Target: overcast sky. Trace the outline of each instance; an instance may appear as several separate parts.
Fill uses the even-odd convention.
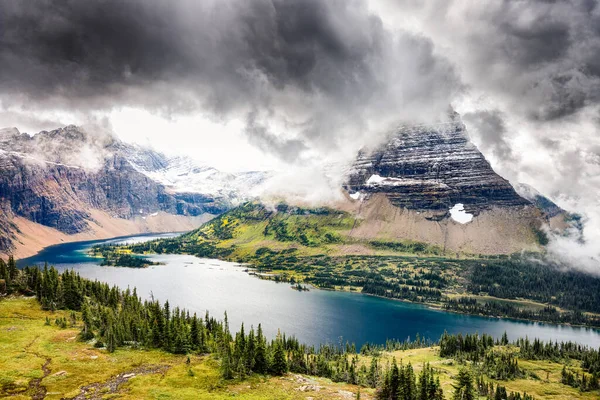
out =
[[[462,117],[473,139],[498,172],[513,182],[527,182],[568,209],[585,213],[589,221],[586,230],[587,247],[565,248],[587,258],[598,256],[600,233],[600,10],[597,0],[568,1],[390,0],[173,0],[37,1],[4,0],[0,5],[0,126],[13,126],[30,133],[74,123],[100,125],[128,141],[150,144],[166,152],[184,153],[224,170],[302,168],[352,158],[358,148],[379,142],[398,123],[419,123],[439,120],[451,105]]]

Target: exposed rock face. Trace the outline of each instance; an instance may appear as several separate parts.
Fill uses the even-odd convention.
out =
[[[453,121],[433,126],[404,128],[399,130],[388,143],[371,153],[361,152],[356,162],[345,187],[353,198],[368,196],[377,193],[384,193],[395,206],[416,210],[431,210],[443,212],[442,216],[457,203],[463,203],[466,211],[476,215],[482,211],[496,206],[505,207],[530,205],[529,201],[519,196],[508,181],[496,174],[482,154],[470,141],[465,128],[456,115]]]
[[[539,239],[536,235],[542,225],[548,223],[556,210],[547,210],[516,192],[509,182],[494,172],[487,160],[471,142],[465,127],[455,113],[450,122],[429,126],[408,127],[400,129],[383,145],[370,152],[361,152],[349,173],[344,187],[353,201],[346,209],[355,213],[360,221],[349,235],[359,239],[398,240],[416,240],[438,245],[446,251],[485,254],[507,254],[524,250],[539,250]]]
[[[74,125],[49,132],[41,132],[33,136],[19,133],[17,129],[5,129],[0,131],[0,206],[3,212],[0,218],[0,250],[11,250],[15,225],[10,223],[13,217],[18,216],[67,234],[74,234],[86,231],[94,220],[91,210],[100,210],[116,218],[129,219],[136,217],[146,218],[155,215],[159,212],[190,217],[220,213],[232,206],[228,199],[200,193],[173,192],[143,172],[161,170],[169,166],[169,158],[160,153],[124,143],[111,136],[105,135],[87,134]]]

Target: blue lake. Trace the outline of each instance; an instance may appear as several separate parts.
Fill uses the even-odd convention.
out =
[[[417,333],[426,338],[437,340],[446,329],[450,333],[486,333],[498,338],[506,331],[510,339],[524,337],[563,341],[569,340],[600,348],[600,331],[594,329],[455,314],[429,308],[421,305],[379,298],[361,294],[312,289],[306,293],[292,290],[288,284],[262,280],[248,274],[245,267],[233,263],[184,255],[156,255],[147,257],[165,264],[142,269],[99,266],[100,260],[87,256],[87,250],[95,244],[136,242],[171,236],[176,234],[150,234],[103,240],[62,244],[46,248],[36,256],[18,261],[19,266],[48,263],[62,270],[66,268],[75,270],[85,277],[117,285],[122,288],[135,287],[141,297],[168,300],[172,306],[178,306],[203,315],[206,310],[220,318],[226,310],[232,327],[237,329],[242,322],[247,326],[262,323],[266,335],[275,336],[277,329],[299,338],[302,342],[314,344],[344,340],[360,345],[366,342],[383,343],[388,339],[414,338]]]

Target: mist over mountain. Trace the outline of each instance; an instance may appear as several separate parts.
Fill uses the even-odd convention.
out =
[[[250,190],[265,179],[266,174],[258,172],[237,175],[227,174],[184,158],[172,158],[151,149],[125,143],[105,132],[89,132],[71,125],[52,131],[43,131],[32,136],[14,129],[3,129],[0,133],[0,205],[3,211],[1,223],[2,233],[2,252],[12,252],[21,249],[37,234],[26,230],[35,230],[31,224],[53,229],[65,235],[75,235],[71,240],[141,232],[184,230],[190,229],[246,199]],[[52,235],[52,232],[38,232],[39,236]]]
[[[129,142],[154,144],[160,151],[173,147],[171,156],[184,155],[213,166],[212,160],[235,159],[236,168],[243,170],[267,169],[284,171],[264,189],[276,193],[291,179],[296,181],[294,198],[333,199],[340,184],[339,173],[314,179],[327,165],[351,163],[361,147],[381,145],[398,126],[432,125],[444,118],[449,105],[461,115],[472,140],[497,173],[514,184],[525,183],[537,188],[559,207],[581,215],[581,237],[574,242],[557,235],[557,242],[567,240],[556,254],[582,255],[576,263],[596,270],[600,236],[598,134],[599,90],[600,8],[595,1],[499,1],[489,5],[474,0],[429,2],[373,0],[332,1],[236,0],[195,2],[186,0],[117,2],[110,0],[87,5],[76,1],[46,1],[34,7],[15,0],[0,4],[0,126],[16,126],[25,131],[53,130],[70,124],[107,127]],[[178,167],[148,172],[172,190],[183,190],[177,170],[187,168],[184,161]],[[247,178],[224,179],[235,186]],[[85,161],[98,162],[92,154]],[[198,171],[198,183],[206,184]]]
[[[3,252],[18,252],[31,240],[30,224],[55,230],[72,239],[102,236],[107,226],[117,225],[111,232],[120,235],[140,231],[189,229],[248,200],[256,200],[275,205],[280,202],[299,205],[326,206],[348,211],[358,221],[349,236],[359,239],[411,240],[433,244],[453,252],[495,254],[541,249],[540,232],[564,231],[569,226],[566,213],[533,189],[519,186],[522,198],[508,181],[496,174],[483,156],[472,143],[459,116],[455,113],[450,122],[401,128],[380,146],[360,152],[355,161],[315,171],[305,188],[298,179],[288,179],[285,173],[257,171],[226,173],[183,156],[168,156],[149,148],[124,142],[106,131],[90,132],[72,125],[53,131],[43,131],[32,136],[13,129],[3,129],[0,136],[0,156],[3,172],[0,187],[1,204],[5,212],[1,224],[4,233]]]

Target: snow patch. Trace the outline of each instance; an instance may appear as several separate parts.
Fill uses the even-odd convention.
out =
[[[377,185],[386,186],[426,186],[444,188],[448,188],[448,186],[442,182],[438,182],[427,180],[407,178],[385,177],[381,177],[380,175],[374,174],[366,181],[366,186],[373,186]]]
[[[357,200],[361,197],[361,192],[356,192],[348,195],[352,198],[352,199]]]
[[[253,171],[238,173],[226,173],[205,165],[199,164],[187,157],[171,157],[165,159],[162,165],[157,168],[153,166],[148,166],[133,159],[128,160],[134,169],[168,188],[172,192],[187,193],[185,192],[200,193],[216,197],[222,197],[232,200],[235,204],[250,197],[250,190],[262,184],[271,177],[271,173],[262,171]]]
[[[472,221],[473,217],[473,214],[467,213],[464,209],[464,205],[461,203],[457,203],[449,210],[451,215],[451,217],[453,220],[462,224],[465,224]]]
[[[386,178],[381,177],[380,175],[374,174],[367,180],[366,184],[369,185],[382,183]]]

